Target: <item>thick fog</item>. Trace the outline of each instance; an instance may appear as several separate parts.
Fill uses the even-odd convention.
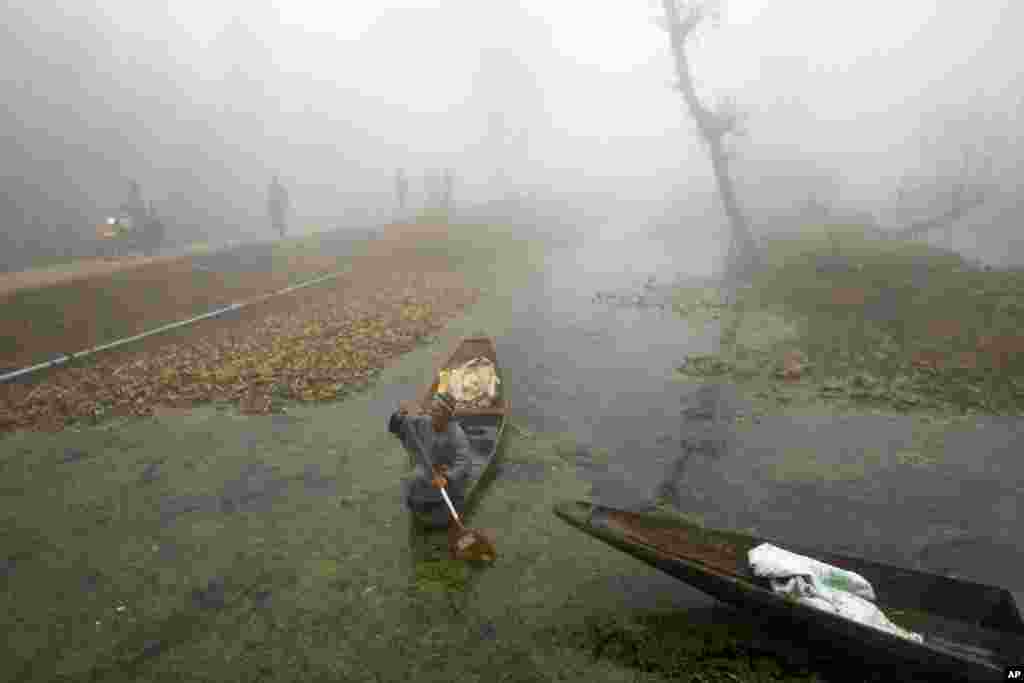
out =
[[[136,179],[179,240],[271,237],[265,209],[267,182],[278,173],[290,191],[300,226],[363,224],[391,216],[395,169],[406,169],[416,198],[425,171],[451,167],[458,177],[458,202],[484,202],[514,193],[556,198],[621,225],[622,232],[653,229],[712,244],[725,225],[706,151],[677,90],[667,34],[658,26],[662,3],[554,3],[538,0],[345,3],[240,1],[148,3],[109,0],[95,3],[14,3],[0,9],[0,71],[4,103],[0,144],[0,245],[8,255],[33,243],[59,248],[87,240]],[[758,234],[768,234],[810,199],[895,227],[937,207],[961,175],[980,182],[980,171],[964,170],[963,156],[986,160],[987,202],[957,246],[976,246],[981,231],[1005,248],[1023,215],[1015,197],[1024,169],[1019,114],[1024,105],[1019,38],[1024,6],[1011,0],[825,3],[808,0],[730,0],[687,47],[698,93],[710,104],[729,99],[743,115],[744,135],[729,142],[739,197]]]

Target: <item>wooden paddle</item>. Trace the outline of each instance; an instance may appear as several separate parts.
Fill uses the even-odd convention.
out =
[[[493,562],[497,555],[493,540],[489,535],[479,530],[469,529],[464,526],[445,488],[441,486],[440,491],[451,514],[453,523],[449,527],[449,549],[455,559],[480,562]]]

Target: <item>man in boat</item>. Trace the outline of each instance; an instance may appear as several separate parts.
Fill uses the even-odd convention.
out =
[[[464,489],[471,465],[469,440],[459,423],[451,419],[455,408],[455,399],[449,394],[435,394],[428,413],[416,405],[405,404],[389,418],[388,430],[400,439],[414,464],[414,475],[402,484],[405,501],[411,512],[435,527],[444,527],[451,517],[439,490],[445,487],[457,511],[464,500]]]

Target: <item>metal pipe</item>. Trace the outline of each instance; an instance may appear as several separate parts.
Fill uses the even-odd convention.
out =
[[[8,381],[40,370],[65,364],[74,359],[82,358],[154,335],[243,308],[275,296],[286,294],[339,276],[347,272],[349,267],[339,271],[288,287],[278,291],[258,296],[242,302],[234,303],[219,309],[189,319],[167,324],[139,334],[97,346],[80,352],[62,356],[53,360],[20,369],[0,375],[0,383]]]

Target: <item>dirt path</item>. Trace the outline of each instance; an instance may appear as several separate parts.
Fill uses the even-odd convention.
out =
[[[85,278],[107,275],[149,264],[166,262],[182,258],[180,254],[150,257],[136,256],[113,258],[82,259],[66,263],[14,272],[0,274],[0,297],[4,297],[21,290],[42,288]]]

